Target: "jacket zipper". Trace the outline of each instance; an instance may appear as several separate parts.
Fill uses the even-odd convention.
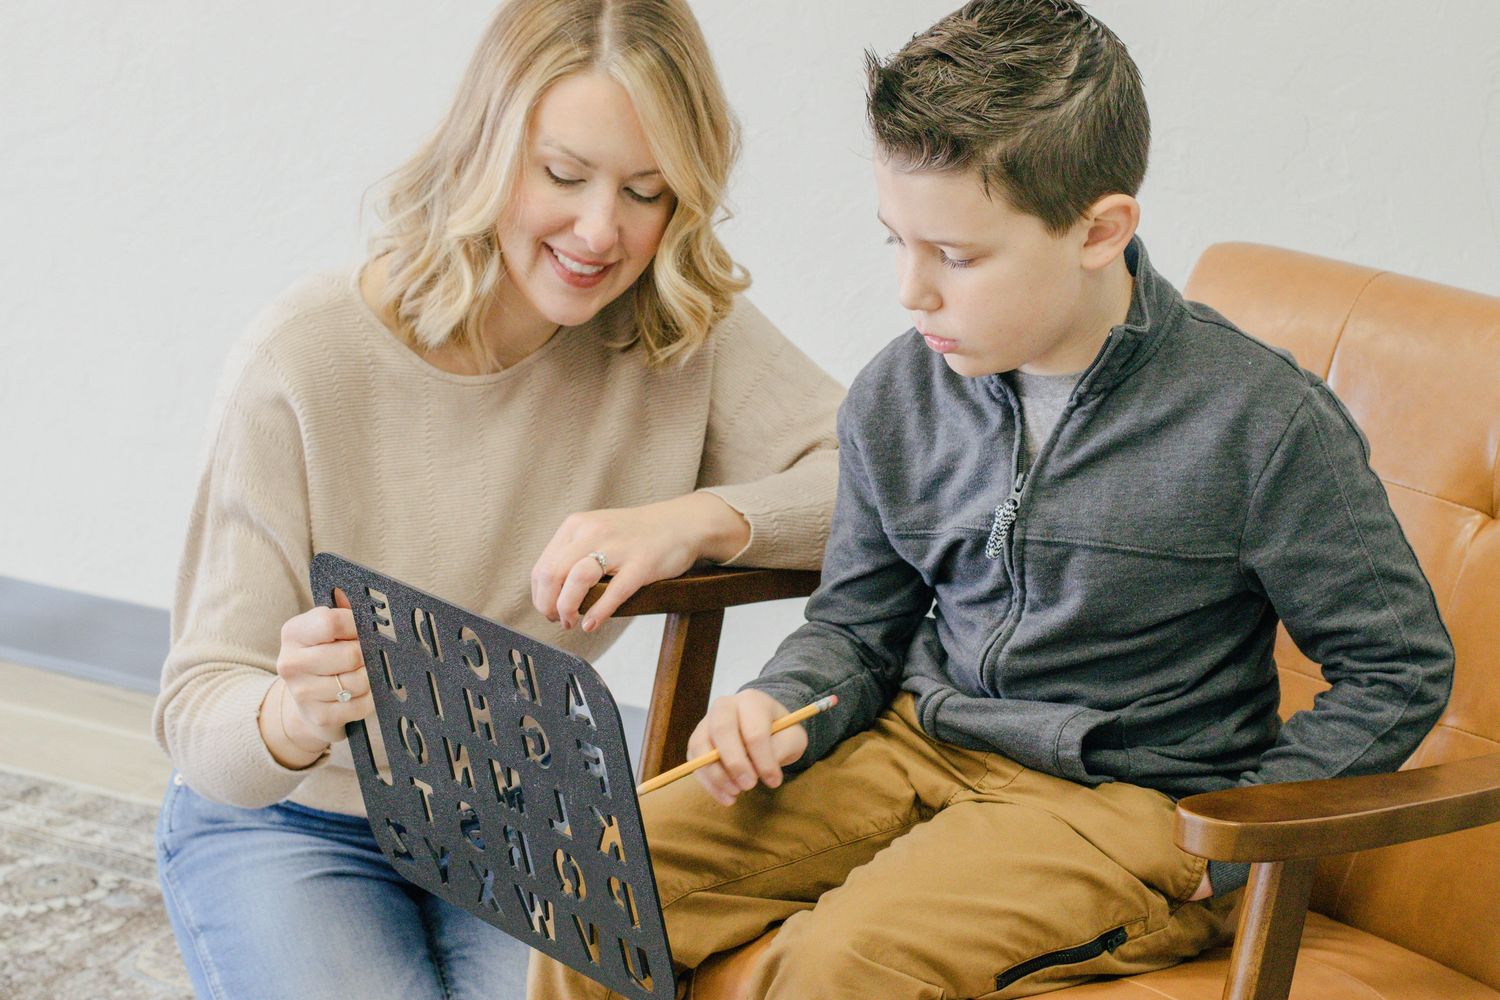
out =
[[[990,531],[985,548],[985,556],[992,560],[998,559],[1002,556],[1013,526],[1018,517],[1022,494],[1027,476],[1027,472],[1021,472],[1016,475],[1011,494],[995,508]]]
[[[1106,952],[1113,952],[1127,940],[1128,935],[1123,926],[1106,932],[1093,940],[1074,947],[1044,954],[1027,960],[995,976],[995,990],[999,991],[1011,984],[1042,969],[1054,966],[1081,963],[1097,957]]]
[[[1059,436],[1063,424],[1074,412],[1079,389],[1117,348],[1118,342],[1111,336],[1104,347],[1080,376],[1064,409],[1047,440],[1039,449],[1029,468],[1020,470],[1020,460],[1024,452],[1024,417],[1014,392],[1007,388],[1007,400],[1010,404],[1016,429],[1012,467],[1017,471],[1011,494],[996,507],[985,549],[986,558],[997,561],[1004,556],[1013,536],[1014,525],[1019,518],[1023,488],[1043,455],[1048,454],[1051,446]],[[979,662],[980,683],[995,694],[999,693],[996,687],[986,679],[994,672],[993,658],[997,647],[1003,644],[1014,629],[1020,604],[1020,585],[1014,565],[1007,564],[1005,568],[1011,579],[1011,604],[1001,625],[984,645]]]

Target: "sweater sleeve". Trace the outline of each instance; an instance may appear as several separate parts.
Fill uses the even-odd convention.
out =
[[[725,564],[782,568],[817,568],[829,530],[837,473],[835,415],[844,390],[774,327],[750,302],[741,297],[713,335],[722,339],[716,346],[703,458],[697,486],[719,497],[745,517],[751,527],[750,541]]]
[[[1396,770],[1439,718],[1449,696],[1455,655],[1429,585],[1392,510],[1383,486],[1369,466],[1366,447],[1351,418],[1324,384],[1311,387],[1254,489],[1241,548],[1242,565],[1251,586],[1263,591],[1300,650],[1319,665],[1330,686],[1308,711],[1296,713],[1283,727],[1275,744],[1240,780],[1241,785],[1330,778]],[[1235,865],[1210,868],[1216,891],[1225,891],[1244,875]]]
[[[838,694],[838,705],[804,722],[810,740],[806,752],[787,770],[800,771],[828,754],[841,740],[868,727],[900,688],[904,664],[914,632],[933,605],[934,593],[917,570],[892,547],[873,497],[869,475],[852,425],[856,423],[847,403],[839,414],[839,475],[836,506],[820,586],[806,604],[806,623],[785,639],[759,677],[741,688],[763,691],[791,710],[829,694]]]
[[[251,351],[243,367],[232,365],[218,404],[220,415],[198,487],[180,567],[171,623],[171,643],[153,716],[154,735],[187,783],[205,797],[246,808],[260,808],[288,797],[313,769],[290,770],[275,761],[261,738],[257,718],[262,700],[274,679],[282,623],[311,606],[309,510],[301,434],[292,399],[264,353]]]

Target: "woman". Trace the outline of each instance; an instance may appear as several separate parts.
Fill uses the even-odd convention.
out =
[[[697,25],[682,0],[510,0],[487,29],[446,120],[392,181],[371,259],[353,275],[318,274],[296,285],[264,314],[237,351],[219,396],[217,429],[190,523],[154,730],[177,768],[158,830],[161,886],[197,992],[208,997],[494,996],[502,934],[400,879],[379,854],[364,818],[343,726],[373,709],[348,609],[313,608],[306,575],[312,553],[331,549],[592,660],[618,635],[611,613],[641,584],[678,574],[698,560],[812,567],[820,558],[836,478],[832,424],[840,390],[737,294],[747,285],[712,231],[734,150],[734,128]],[[606,595],[582,618],[582,595],[607,574]]]

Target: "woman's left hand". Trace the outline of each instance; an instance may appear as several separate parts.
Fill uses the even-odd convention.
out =
[[[607,575],[613,579],[582,621],[583,631],[592,632],[641,586],[682,574],[701,558],[724,562],[739,552],[749,540],[750,528],[743,516],[714,494],[697,492],[669,500],[637,507],[574,513],[565,519],[533,567],[530,580],[533,604],[541,614],[569,629],[580,626],[580,606],[590,588]],[[603,554],[604,566],[594,554]]]

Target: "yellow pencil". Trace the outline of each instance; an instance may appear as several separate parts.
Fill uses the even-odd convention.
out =
[[[720,760],[720,752],[715,749],[648,780],[637,787],[638,794],[644,794],[669,784],[703,767]],[[774,721],[769,730],[774,734],[835,706],[838,700],[837,695],[829,695]]]

